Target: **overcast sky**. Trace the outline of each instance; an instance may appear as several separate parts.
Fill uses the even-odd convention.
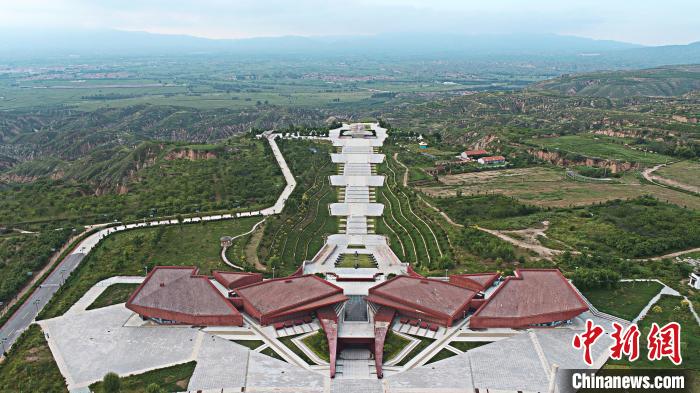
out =
[[[213,38],[239,38],[290,35],[315,36],[372,34],[391,32],[418,32],[472,34],[501,33],[555,33],[652,45],[667,44],[684,44],[700,40],[700,0],[408,0],[200,0],[0,0],[0,26],[7,28],[51,29],[102,28],[189,35]]]

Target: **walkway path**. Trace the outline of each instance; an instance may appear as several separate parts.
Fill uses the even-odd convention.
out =
[[[233,268],[241,270],[245,270],[245,268],[240,266],[236,265],[228,260],[226,253],[228,246],[222,247],[221,256],[222,261]],[[263,219],[255,224],[248,232],[237,235],[231,238],[231,242],[241,237],[246,236],[254,232],[267,218],[263,218]]]
[[[474,228],[493,235],[512,244],[525,249],[531,250],[537,253],[540,257],[551,260],[554,256],[562,253],[565,251],[553,249],[540,245],[532,244],[509,236],[501,231],[484,228],[477,225],[475,225]]]
[[[694,248],[675,252],[659,256],[647,258],[643,258],[633,259],[638,261],[653,260],[659,260],[673,258],[683,255],[691,253],[700,252],[700,247],[696,248]]]
[[[89,236],[79,243],[68,256],[58,263],[46,279],[15,312],[0,329],[0,339],[7,339],[5,344],[7,350],[11,347],[19,336],[35,319],[41,310],[49,301],[58,290],[65,280],[77,267],[89,252],[104,238],[116,232],[132,229],[179,224],[178,219],[161,219],[148,222],[135,223],[104,228]],[[184,218],[182,223],[195,223],[205,221],[217,221],[244,217],[263,216],[278,214],[282,211],[288,198],[296,186],[296,182],[275,140],[279,135],[269,131],[263,134],[268,141],[285,178],[287,185],[273,206],[268,208],[257,211]]]

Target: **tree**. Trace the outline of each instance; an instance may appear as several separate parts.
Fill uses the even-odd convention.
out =
[[[102,389],[104,393],[117,393],[120,391],[121,383],[121,379],[117,374],[113,372],[108,372],[103,378],[102,384]]]

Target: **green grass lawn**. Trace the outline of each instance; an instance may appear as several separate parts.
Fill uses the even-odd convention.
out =
[[[68,392],[65,381],[58,368],[39,325],[33,324],[21,335],[10,350],[4,363],[0,364],[0,392]]]
[[[662,285],[656,282],[620,282],[617,288],[599,288],[582,290],[583,295],[600,311],[628,320],[634,319],[648,303],[661,290]]]
[[[290,349],[305,362],[311,365],[317,364],[311,360],[292,340],[295,336],[296,337],[300,335],[296,335],[294,336],[290,336],[278,338],[279,341]]]
[[[384,362],[390,361],[398,355],[410,342],[409,340],[395,333],[390,329],[386,337],[383,350],[383,356]]]
[[[663,177],[696,187],[700,187],[700,179],[697,175],[700,171],[700,162],[696,161],[682,161],[659,169],[655,173]]]
[[[118,283],[109,286],[104,292],[99,295],[91,305],[86,308],[89,310],[99,308],[121,303],[125,303],[139,285],[139,284]]]
[[[452,357],[456,355],[455,353],[447,349],[442,349],[425,364],[429,364],[442,360]]]
[[[259,347],[265,343],[261,340],[231,340],[237,344],[244,346],[252,350],[253,350]]]
[[[61,315],[95,284],[104,279],[119,275],[144,275],[144,266],[148,266],[149,270],[158,265],[197,266],[202,274],[210,274],[214,269],[229,270],[229,266],[222,262],[219,255],[220,247],[219,238],[223,235],[234,236],[248,231],[260,218],[247,218],[197,224],[178,225],[132,230],[111,235],[105,239],[90,253],[42,311],[39,318],[49,318]]]
[[[196,361],[186,363],[180,364],[173,366],[149,371],[141,374],[131,375],[121,378],[121,382],[120,393],[143,393],[149,385],[154,384],[158,385],[164,392],[185,391],[196,366]],[[90,390],[97,393],[102,392],[102,381],[90,385]]]
[[[281,361],[286,362],[281,356],[270,347],[268,347],[261,351],[260,352],[260,353],[271,357]]]
[[[320,329],[318,332],[302,340],[303,343],[310,349],[321,359],[327,362],[330,362],[329,349],[327,339],[324,332]]]
[[[419,344],[400,361],[395,365],[399,366],[403,366],[434,342],[436,340],[427,338],[415,336],[413,337],[420,340]]]
[[[375,268],[376,264],[368,254],[342,254],[340,259],[336,266],[336,267],[355,268]]]
[[[483,345],[489,344],[491,342],[485,342],[463,341],[454,341],[449,344],[449,345],[461,351],[465,352],[472,349],[479,347]]]
[[[640,357],[635,362],[621,361],[609,361],[605,367],[614,368],[652,369],[659,368],[683,368],[691,370],[695,373],[696,377],[700,376],[700,327],[685,305],[681,304],[682,298],[667,295],[663,295],[656,304],[661,308],[660,312],[651,311],[638,324],[641,331],[640,340]],[[681,342],[680,346],[682,359],[682,365],[676,366],[666,358],[652,362],[647,359],[647,351],[646,338],[653,321],[661,327],[669,322],[678,322],[681,326]]]

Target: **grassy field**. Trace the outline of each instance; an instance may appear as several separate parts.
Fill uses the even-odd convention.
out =
[[[300,336],[298,335],[294,336],[289,336],[278,338],[279,341],[286,346],[291,350],[305,362],[310,365],[315,365],[316,363],[311,360],[292,340],[294,338]]]
[[[479,347],[483,345],[489,344],[491,342],[486,342],[464,341],[454,341],[450,343],[450,347],[451,346],[461,351],[465,352],[472,349]]]
[[[627,174],[614,183],[597,183],[581,182],[566,178],[563,169],[546,166],[540,167],[509,169],[494,171],[466,173],[442,176],[438,179],[442,185],[419,187],[421,191],[432,197],[442,197],[455,196],[459,191],[463,195],[474,195],[495,193],[513,197],[524,203],[545,207],[558,207],[583,206],[615,199],[632,198],[647,194],[678,205],[700,210],[700,197],[642,182],[633,174]]]
[[[68,392],[64,378],[61,374],[45,339],[44,334],[38,325],[33,324],[21,335],[9,352],[6,359],[0,366],[0,391],[9,393],[36,392]]]
[[[234,342],[238,344],[246,347],[252,350],[253,350],[259,347],[265,343],[261,340],[231,340]]]
[[[455,353],[447,349],[442,349],[425,364],[429,364],[442,360],[452,357],[457,355]]]
[[[672,180],[695,187],[700,187],[700,176],[696,175],[700,172],[700,162],[696,161],[682,161],[661,168],[654,172],[656,174],[662,177]]]
[[[372,268],[376,267],[376,264],[368,254],[342,254],[340,260],[336,265],[336,267],[355,268]]]
[[[662,285],[656,282],[620,282],[618,288],[599,288],[582,290],[583,295],[600,311],[628,320],[633,320],[656,294],[661,290]]]
[[[152,384],[158,385],[164,392],[185,391],[196,366],[196,362],[192,361],[187,363],[180,364],[173,366],[149,371],[141,374],[131,375],[121,378],[120,393],[140,393],[145,392],[147,387]],[[90,385],[90,390],[97,393],[102,392],[102,381]]]
[[[396,334],[391,330],[389,330],[385,339],[383,351],[383,358],[384,362],[391,360],[397,356],[410,341]]]
[[[261,351],[260,352],[260,353],[271,357],[281,361],[286,362],[285,360],[270,347],[268,347]]]
[[[220,247],[219,238],[223,235],[234,236],[248,231],[260,218],[247,218],[199,224],[193,224],[133,230],[111,235],[104,240],[90,253],[42,311],[39,318],[48,318],[61,315],[90,288],[99,281],[117,275],[144,275],[146,266],[150,269],[158,265],[172,265],[197,266],[202,274],[209,274],[214,270],[229,270],[229,266],[222,262],[219,255]]]
[[[427,338],[415,336],[415,338],[419,339],[420,343],[399,362],[395,365],[399,366],[403,366],[434,342],[436,340]]]
[[[331,361],[330,360],[328,342],[324,332],[320,329],[318,332],[302,340],[303,343],[310,349],[321,359],[327,362]]]
[[[700,371],[700,327],[686,306],[681,303],[683,298],[663,295],[646,317],[638,323],[641,331],[640,340],[640,357],[635,362],[621,361],[609,361],[605,367],[644,369],[669,368],[684,368],[692,370],[698,375]],[[668,359],[649,361],[646,355],[646,338],[653,322],[662,326],[669,322],[678,322],[681,326],[681,339],[680,348],[683,362],[680,366],[676,366]],[[657,311],[652,310],[658,306]]]
[[[647,165],[667,162],[673,160],[672,157],[635,150],[620,143],[614,139],[600,136],[580,135],[568,135],[558,137],[533,139],[529,143],[552,150],[558,150],[575,154],[587,157],[607,159],[638,163]]]
[[[111,285],[103,292],[99,295],[91,305],[87,307],[87,310],[95,309],[126,302],[139,285],[137,284],[116,283]]]

